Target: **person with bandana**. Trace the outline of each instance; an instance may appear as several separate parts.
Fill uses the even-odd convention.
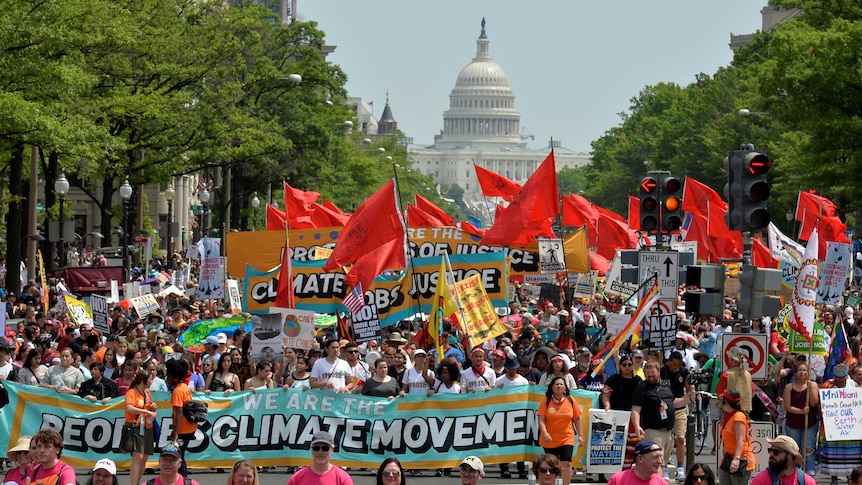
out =
[[[471,351],[471,367],[461,372],[461,385],[462,393],[475,392],[479,390],[488,391],[494,388],[496,381],[496,375],[492,369],[485,360],[485,352],[479,345]]]

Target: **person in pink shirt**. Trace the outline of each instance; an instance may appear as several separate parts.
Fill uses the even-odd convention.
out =
[[[777,477],[780,485],[798,485],[802,476],[805,485],[816,485],[815,479],[810,475],[803,472],[797,465],[802,465],[803,457],[796,441],[786,435],[778,435],[775,439],[767,440],[770,446],[769,451],[768,467],[753,478],[751,485],[772,485]]]
[[[642,440],[636,445],[634,463],[632,468],[616,473],[609,480],[608,485],[668,485],[659,473],[663,462],[663,451],[661,446],[653,440]]]
[[[334,441],[331,434],[325,431],[318,431],[313,434],[311,442],[311,448],[313,460],[312,464],[303,468],[292,476],[286,484],[291,485],[353,485],[353,481],[349,474],[340,467],[331,464],[331,458],[335,448]]]
[[[9,484],[26,485],[26,475],[27,469],[30,464],[30,444],[31,440],[29,436],[23,436],[18,439],[15,446],[9,449],[7,457],[15,464],[15,467],[10,469],[5,475],[3,480],[3,484]]]

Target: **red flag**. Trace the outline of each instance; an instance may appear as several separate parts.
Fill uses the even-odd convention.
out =
[[[348,286],[360,286],[364,288],[370,288],[374,279],[384,271],[390,269],[402,270],[406,265],[405,239],[396,237],[369,251],[358,259],[344,277],[344,284]]]
[[[600,276],[604,275],[611,267],[610,261],[603,256],[595,252],[589,251],[590,269],[597,271]]]
[[[817,218],[837,216],[837,208],[833,202],[824,197],[818,196],[809,192],[800,191],[798,197],[795,220],[801,222],[799,233],[799,239],[807,241],[810,237],[812,231],[817,223]]]
[[[587,225],[595,230],[600,214],[587,199],[577,194],[571,194],[562,198],[562,222],[564,226],[575,227],[580,227]]]
[[[819,237],[818,260],[825,260],[827,255],[827,242],[851,243],[846,234],[846,225],[836,216],[825,216],[820,218],[816,225]]]
[[[460,221],[460,226],[461,230],[475,236],[482,237],[485,235],[486,231],[485,229],[479,228],[475,226],[467,221]]]
[[[693,212],[699,214],[706,215],[710,214],[713,210],[719,210],[723,216],[727,209],[727,205],[716,191],[704,184],[692,178],[687,176],[685,180],[682,207],[682,211]]]
[[[284,230],[286,226],[286,216],[284,212],[267,203],[266,206],[266,213],[265,217],[267,230]]]
[[[289,256],[290,252],[289,247],[289,240],[287,240],[283,249],[282,258],[278,281],[275,303],[275,307],[288,308],[294,308],[294,297],[292,281],[291,261]],[[287,234],[285,229],[285,236]]]
[[[551,221],[559,214],[560,210],[558,203],[558,190],[553,149],[536,171],[529,179],[520,192],[505,209],[502,214],[497,214],[494,225],[490,228],[483,239],[483,244],[496,244],[501,245],[524,244],[534,240],[538,236],[553,236]]]
[[[416,193],[415,197],[416,203],[416,207],[440,221],[446,226],[455,226],[455,219],[437,206],[429,200]]]
[[[507,201],[511,201],[522,189],[521,185],[509,179],[482,167],[474,163],[474,165],[479,183],[483,194],[489,197],[498,196]]]
[[[320,194],[312,191],[305,191],[291,187],[287,182],[284,182],[284,196],[285,210],[288,220],[288,224],[290,228],[316,228],[312,220],[312,216],[315,210],[314,205],[315,201],[320,198]]]
[[[637,248],[637,234],[629,229],[627,222],[619,215],[611,211],[598,206],[594,206],[599,215],[598,224],[597,222],[596,252],[607,259],[613,259],[615,256],[616,249],[632,249]]]
[[[418,228],[421,227],[444,227],[447,225],[434,216],[413,205],[408,204],[407,217],[408,227]]]
[[[708,224],[707,215],[691,213],[691,222],[685,236],[685,241],[698,241],[698,258],[711,263],[717,263],[720,258],[742,258],[742,242],[741,231],[727,231],[723,233],[713,228],[726,227],[723,221],[724,212],[711,211]]]
[[[324,267],[325,272],[359,262],[362,257],[377,253],[379,257],[385,256],[392,257],[393,261],[378,261],[373,267],[381,267],[385,269],[397,267],[403,268],[406,264],[406,229],[398,209],[395,183],[392,179],[360,205],[345,226],[333,251]],[[361,267],[363,288],[370,288],[371,281],[379,272],[368,277],[368,262],[366,257],[365,266]],[[381,247],[395,240],[400,246],[400,252],[390,248],[381,252]],[[356,271],[356,267],[346,276],[353,281],[359,276],[349,276]],[[345,281],[348,286],[356,286],[356,281],[347,284],[347,277]]]
[[[317,227],[340,227],[345,225],[351,216],[342,212],[335,206],[328,201],[324,201],[323,206],[317,203],[313,203],[314,208],[313,221],[316,223]]]
[[[754,237],[752,241],[752,265],[763,268],[778,268],[778,262],[772,257],[770,249],[765,245],[763,243],[759,237]]]
[[[640,203],[639,198],[630,195],[628,199],[628,220],[629,228],[633,230],[638,230],[640,225],[640,213],[639,209]]]

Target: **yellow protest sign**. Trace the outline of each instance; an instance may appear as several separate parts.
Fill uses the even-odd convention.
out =
[[[82,301],[72,297],[67,294],[64,297],[69,314],[72,319],[79,327],[88,324],[92,325],[93,323],[92,311],[91,306]]]
[[[492,302],[485,290],[479,275],[474,275],[450,285],[464,313],[458,314],[463,316],[462,324],[469,339],[471,348],[481,344],[507,331],[506,327],[501,323]]]

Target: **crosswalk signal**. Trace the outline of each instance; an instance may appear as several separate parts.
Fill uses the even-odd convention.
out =
[[[660,210],[658,196],[659,188],[658,181],[654,176],[648,175],[641,179],[639,190],[640,210],[640,231],[655,231],[659,229],[660,215]]]
[[[682,187],[681,181],[677,178],[671,175],[666,175],[662,177],[661,194],[661,225],[664,231],[669,232],[677,231],[682,226],[681,208],[680,191]]]

